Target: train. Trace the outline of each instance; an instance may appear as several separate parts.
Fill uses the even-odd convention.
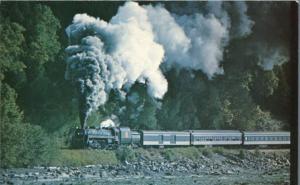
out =
[[[286,131],[267,132],[259,131],[250,131],[228,130],[198,130],[176,131],[146,130],[132,130],[128,127],[123,127],[97,128],[76,128],[75,132],[72,138],[72,148],[113,149],[123,145],[129,145],[139,147],[157,147],[180,146],[212,146],[216,145],[220,146],[231,145],[256,146],[260,145],[267,146],[273,145],[282,146],[290,145],[290,132]]]

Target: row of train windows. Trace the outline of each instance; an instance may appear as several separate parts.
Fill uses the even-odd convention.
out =
[[[244,140],[251,141],[288,141],[290,140],[290,136],[249,136],[244,138],[246,139]]]
[[[237,141],[241,140],[241,137],[235,136],[199,136],[201,137],[194,136],[195,140],[198,141]]]

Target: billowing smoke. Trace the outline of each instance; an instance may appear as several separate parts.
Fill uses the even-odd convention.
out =
[[[263,46],[265,47],[258,47],[260,51],[258,53],[259,62],[258,64],[265,70],[272,70],[276,65],[279,66],[287,62],[289,58],[287,52],[283,48],[279,47],[269,47]]]
[[[134,2],[126,2],[124,6],[120,7],[116,15],[108,22],[83,14],[78,14],[74,16],[73,22],[66,30],[71,45],[65,49],[69,55],[67,63],[66,79],[72,80],[78,88],[80,96],[80,116],[82,128],[86,125],[86,120],[91,111],[96,110],[100,106],[105,104],[111,91],[114,91],[124,99],[132,86],[136,83],[146,84],[148,95],[156,99],[161,99],[167,91],[168,84],[161,70],[161,67],[165,71],[173,68],[193,70],[201,70],[210,79],[217,74],[223,74],[223,70],[219,63],[223,60],[223,52],[230,39],[231,23],[226,7],[221,3],[213,5],[208,4],[208,12],[204,14],[196,13],[186,15],[176,14],[172,14],[161,5],[155,6],[150,5],[144,6],[140,6]],[[239,28],[237,28],[239,36],[244,36],[251,33],[252,23],[246,15],[247,7],[243,1],[236,6],[244,8],[238,11],[240,18]],[[134,102],[137,97],[129,97]]]
[[[109,118],[105,120],[100,123],[100,128],[107,128],[116,127],[120,125],[112,119]]]
[[[237,22],[234,21],[233,23],[235,23],[238,25],[233,27],[233,32],[236,38],[237,37],[244,37],[249,35],[250,33],[251,35],[252,30],[251,30],[254,24],[254,23],[247,15],[247,8],[248,10],[246,3],[242,1],[236,1],[234,5],[235,5],[235,8],[237,11],[238,16],[234,16],[239,19],[238,20]]]

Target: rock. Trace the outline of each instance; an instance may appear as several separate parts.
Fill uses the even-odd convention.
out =
[[[94,165],[86,165],[85,168],[94,168],[96,166]]]
[[[100,173],[100,177],[105,178],[108,176],[106,172],[107,171],[103,171]]]
[[[210,174],[215,175],[220,175],[223,174],[219,171],[214,171]]]
[[[49,167],[48,166],[47,171],[51,171],[60,170],[60,167]]]
[[[234,174],[234,172],[230,170],[227,170],[226,173],[229,174]]]
[[[71,177],[67,174],[63,172],[64,173],[61,173],[60,177],[63,178],[67,178]]]

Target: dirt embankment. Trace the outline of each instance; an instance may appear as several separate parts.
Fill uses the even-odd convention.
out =
[[[167,184],[217,184],[289,184],[289,171],[290,165],[289,150],[248,151],[244,150],[223,151],[208,153],[203,152],[196,155],[192,158],[187,158],[186,156],[177,154],[175,158],[171,158],[174,156],[166,151],[175,152],[172,150],[166,150],[162,152],[160,149],[159,154],[157,151],[136,153],[135,159],[131,161],[126,160],[118,164],[110,165],[88,165],[80,167],[37,167],[25,169],[11,169],[1,170],[0,184],[95,184]]]

